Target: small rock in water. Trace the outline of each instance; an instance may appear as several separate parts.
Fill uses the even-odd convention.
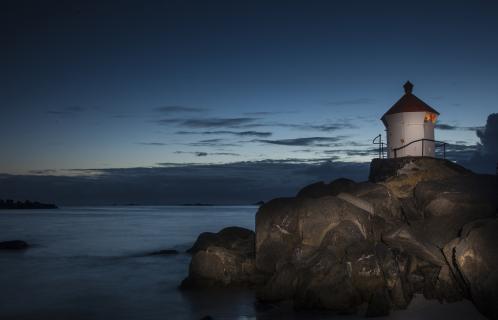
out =
[[[0,242],[0,249],[3,250],[23,250],[28,248],[30,246],[25,241],[19,240],[11,240],[13,241],[8,241]]]
[[[153,252],[149,255],[174,255],[180,253],[176,250],[172,249],[164,249],[166,250],[155,251],[157,252]]]

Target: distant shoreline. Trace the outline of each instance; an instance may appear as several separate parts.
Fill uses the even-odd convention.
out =
[[[16,201],[9,199],[5,200],[0,200],[0,210],[5,209],[9,209],[13,210],[20,209],[18,210],[31,209],[58,209],[58,207],[54,204],[47,204],[38,202],[34,202],[27,200],[23,202],[21,201]]]

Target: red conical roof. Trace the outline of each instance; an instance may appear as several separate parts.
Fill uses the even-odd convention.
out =
[[[439,114],[436,110],[431,107],[414,95],[412,93],[413,85],[408,81],[404,84],[405,94],[384,114],[381,119],[383,119],[386,115],[398,113],[409,112],[429,112]]]

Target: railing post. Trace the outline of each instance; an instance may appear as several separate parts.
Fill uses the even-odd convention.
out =
[[[397,149],[393,149],[394,153],[394,158],[397,158]]]
[[[443,143],[443,159],[445,159],[445,149],[446,143]]]
[[[422,139],[422,158],[424,155],[424,139]]]
[[[381,157],[381,152],[382,138],[380,134],[379,135],[379,160]]]

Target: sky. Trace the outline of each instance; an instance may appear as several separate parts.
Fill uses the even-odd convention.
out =
[[[304,183],[335,178],[347,174],[357,180],[367,179],[369,161],[376,156],[371,140],[385,130],[379,118],[403,95],[402,85],[408,80],[415,84],[413,93],[440,112],[435,139],[449,143],[449,158],[480,172],[494,173],[498,154],[496,117],[491,115],[498,112],[498,3],[494,1],[224,1],[20,1],[2,2],[0,12],[2,47],[0,51],[0,193],[0,197],[27,198],[71,204],[136,202],[141,203],[175,203],[194,201],[225,203],[251,202],[274,196],[292,195]],[[202,189],[201,184],[211,187],[213,194]]]

